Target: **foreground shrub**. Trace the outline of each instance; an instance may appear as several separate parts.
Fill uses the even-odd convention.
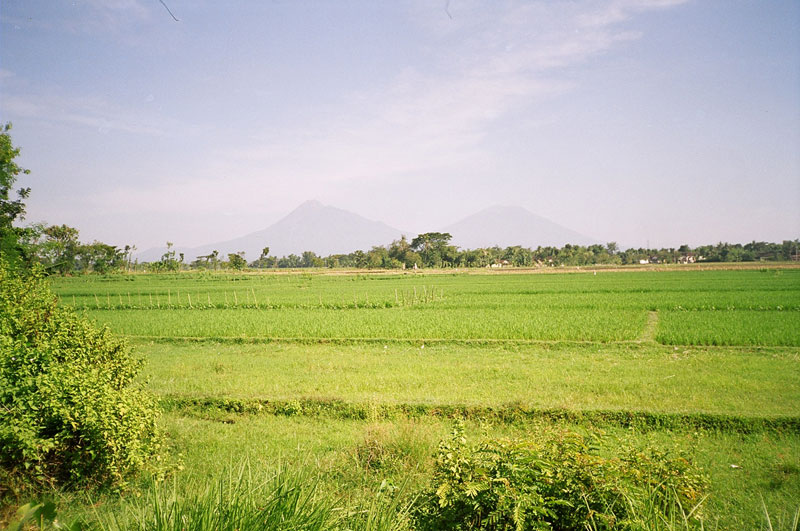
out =
[[[708,482],[685,455],[676,456],[651,448],[623,448],[619,457],[610,458],[599,455],[595,438],[567,431],[550,431],[533,440],[490,439],[473,446],[468,445],[460,423],[454,431],[451,439],[440,443],[431,487],[421,498],[415,513],[419,529],[484,529],[489,530],[520,529],[630,529],[651,528],[661,522],[680,522],[688,528],[696,521]]]
[[[133,382],[142,362],[134,358],[123,341],[114,338],[107,328],[100,329],[70,309],[57,307],[57,301],[40,271],[23,275],[12,274],[0,259],[0,497],[36,484],[63,485],[89,484],[122,487],[131,475],[158,462],[163,439],[156,426],[158,413],[155,400]]]

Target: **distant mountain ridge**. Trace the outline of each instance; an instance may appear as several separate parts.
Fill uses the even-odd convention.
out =
[[[407,233],[394,228],[382,222],[370,220],[354,213],[312,200],[303,203],[286,216],[267,228],[241,237],[191,248],[176,248],[177,253],[184,252],[186,262],[191,262],[198,256],[207,255],[218,249],[221,259],[225,259],[228,253],[244,251],[248,262],[257,259],[260,255],[263,248],[269,246],[271,256],[286,256],[290,254],[300,254],[305,251],[312,251],[321,256],[344,253],[349,253],[358,249],[367,250],[376,245],[385,245]],[[156,248],[141,253],[138,257],[140,261],[150,261],[159,260],[167,248]]]
[[[561,247],[566,244],[581,245],[591,245],[599,242],[592,238],[565,227],[535,214],[520,206],[509,206],[495,205],[468,216],[457,222],[443,228],[442,231],[450,233],[453,237],[452,243],[460,247],[470,249],[496,246],[505,247],[516,245],[532,248],[550,246]]]
[[[234,239],[192,247],[174,247],[176,254],[183,253],[186,263],[217,250],[221,259],[227,259],[227,254],[244,251],[247,261],[257,260],[263,248],[268,246],[273,257],[312,251],[321,256],[349,253],[358,250],[366,251],[377,245],[387,245],[405,235],[411,239],[414,233],[399,230],[379,221],[370,220],[354,213],[315,201],[306,201],[286,216],[265,229]],[[579,245],[599,243],[593,239],[534,214],[520,206],[492,206],[441,229],[453,236],[452,244],[465,248],[518,245],[534,248],[538,246],[562,246],[567,243]],[[149,249],[135,256],[141,261],[158,261],[166,251],[166,247]]]

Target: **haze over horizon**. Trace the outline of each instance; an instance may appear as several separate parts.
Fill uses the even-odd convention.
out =
[[[298,255],[311,250],[320,256],[351,253],[357,250],[368,251],[375,246],[388,246],[403,236],[412,241],[419,233],[392,227],[378,220],[370,220],[360,215],[310,199],[300,205],[286,216],[268,227],[226,241],[208,242],[199,246],[176,245],[170,250],[184,255],[187,262],[216,251],[222,256],[232,253],[243,253],[248,261],[256,260],[268,246],[270,256]],[[445,227],[437,227],[435,232],[446,232],[452,235],[451,244],[462,249],[474,249],[498,246],[502,248],[517,245],[534,249],[549,246],[561,247],[568,243],[576,245],[590,245],[600,242],[542,218],[521,207],[497,205],[480,211]],[[141,261],[158,261],[168,249],[164,246],[136,250],[133,255]]]
[[[515,205],[599,241],[655,247],[800,238],[800,2],[637,0],[496,3],[459,0],[329,4],[305,2],[228,4],[208,1],[166,0],[176,23],[158,0],[85,0],[62,2],[8,0],[0,4],[0,122],[13,122],[12,141],[23,150],[19,163],[32,171],[16,184],[32,188],[26,220],[78,227],[82,240],[135,245],[141,250],[171,242],[187,247],[232,239],[269,227],[305,201],[313,199],[401,229],[419,232],[436,230],[493,205]]]

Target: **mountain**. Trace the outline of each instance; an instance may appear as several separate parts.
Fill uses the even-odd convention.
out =
[[[310,250],[321,256],[369,249],[376,245],[387,245],[404,234],[411,237],[413,233],[401,231],[381,222],[370,220],[351,212],[322,204],[317,201],[307,201],[286,216],[267,228],[241,237],[191,248],[175,247],[176,254],[184,253],[186,263],[193,261],[197,256],[208,255],[214,250],[219,251],[220,259],[227,259],[227,253],[245,251],[248,262],[257,259],[264,247],[269,246],[271,256],[284,256]],[[599,242],[591,238],[536,215],[519,206],[494,206],[478,212],[442,229],[453,236],[452,243],[462,248],[471,249],[482,247],[519,245],[534,248],[538,246],[562,246],[566,244],[590,245]],[[167,248],[153,248],[137,254],[138,261],[158,261]]]
[[[588,245],[600,242],[535,214],[520,206],[501,206],[497,205],[480,211],[446,227],[441,231],[450,233],[453,237],[452,243],[462,248],[472,249],[497,245],[501,247],[516,245],[533,248],[540,246],[555,246],[560,247],[568,243],[575,245]]]
[[[365,251],[376,245],[386,245],[399,238],[404,233],[382,222],[370,220],[346,210],[324,205],[317,201],[307,201],[286,216],[267,228],[235,239],[214,243],[192,248],[176,248],[176,253],[184,252],[186,262],[190,262],[198,256],[210,254],[214,250],[218,250],[221,259],[227,259],[227,254],[245,250],[247,260],[252,261],[259,257],[263,248],[269,246],[271,256],[285,256],[293,253],[298,255],[305,251],[312,251],[321,256],[343,253],[349,253],[360,249]],[[149,249],[138,255],[139,261],[152,261],[159,260],[166,248]]]

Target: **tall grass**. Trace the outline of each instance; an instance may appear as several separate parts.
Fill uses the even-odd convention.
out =
[[[369,505],[363,508],[352,510],[343,515],[341,526],[342,531],[404,531],[412,529],[411,510],[415,499],[405,500],[402,494],[402,486],[397,493],[384,481],[379,488],[377,493],[373,496]]]
[[[763,496],[760,496],[764,519],[764,525],[762,525],[762,529],[769,531],[797,531],[800,524],[800,506],[799,504],[790,521],[781,519],[780,517],[776,518],[771,515]]]
[[[123,513],[101,519],[99,523],[103,529],[114,530],[136,529],[149,531],[256,530],[305,530],[309,531],[329,529],[334,520],[333,501],[316,495],[313,478],[301,469],[281,468],[271,474],[253,470],[247,461],[206,486],[181,484],[175,479],[167,483],[155,482],[142,498],[127,506]]]
[[[400,531],[408,529],[409,502],[394,494],[394,489],[379,489],[368,506],[362,508],[341,506],[341,502],[331,495],[318,492],[317,486],[320,479],[303,467],[279,468],[271,473],[253,469],[247,460],[238,466],[230,467],[220,478],[205,485],[196,481],[186,484],[175,478],[170,481],[153,483],[142,498],[129,498],[120,511],[112,515],[95,514],[96,520],[83,523],[88,527],[111,531],[135,530],[146,531],[259,531],[265,530],[286,531]]]
[[[706,495],[691,507],[686,507],[677,492],[673,489],[668,489],[665,493],[661,491],[664,484],[651,486],[638,492],[629,492],[624,495],[625,519],[616,524],[617,528],[633,531],[693,531],[709,529],[702,515],[707,497]],[[607,529],[606,523],[592,516],[587,527],[587,531],[598,531]]]

